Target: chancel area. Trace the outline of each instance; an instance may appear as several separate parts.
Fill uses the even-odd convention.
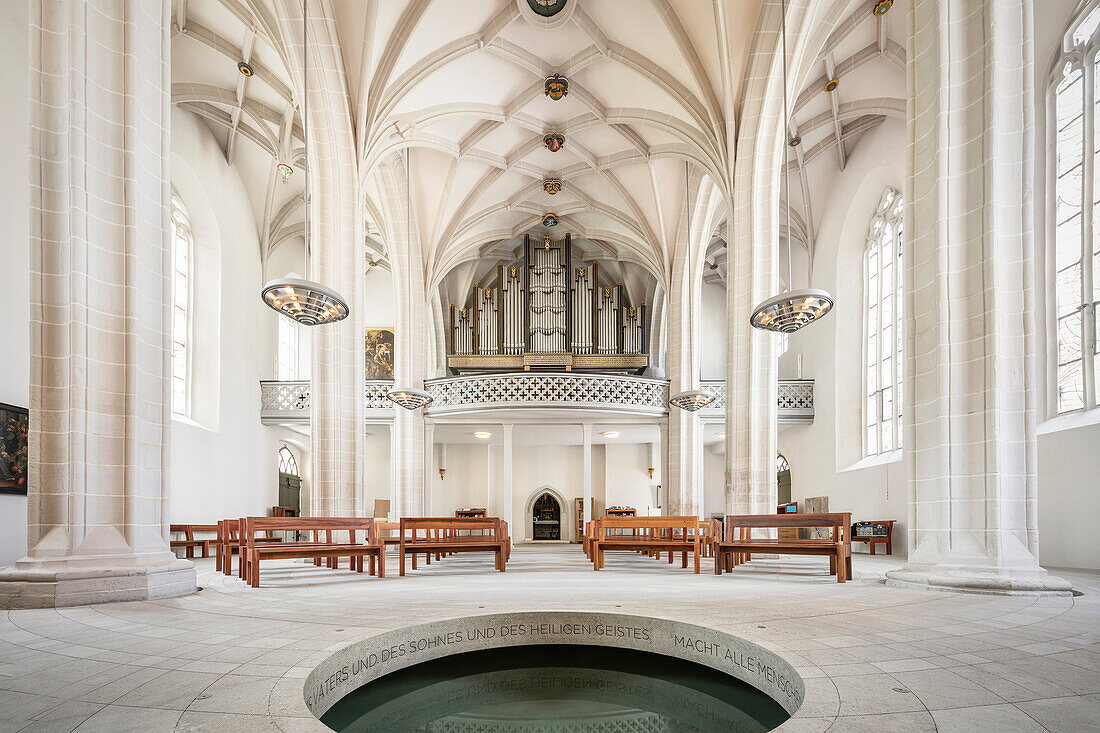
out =
[[[0,220],[0,344],[0,731],[128,731],[1090,731],[1100,722],[1100,498],[1098,140],[1096,133],[1100,0],[10,0],[0,8]]]

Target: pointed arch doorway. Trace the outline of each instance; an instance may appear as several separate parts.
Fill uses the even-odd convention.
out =
[[[532,512],[533,540],[561,540],[561,517],[562,511],[560,503],[549,492],[544,492],[534,502]]]
[[[542,486],[528,496],[524,508],[525,541],[563,541],[568,539],[565,521],[568,517],[566,513],[567,502],[559,492],[548,486]]]

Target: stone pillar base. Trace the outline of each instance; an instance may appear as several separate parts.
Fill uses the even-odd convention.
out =
[[[183,596],[197,591],[196,575],[192,561],[177,559],[173,553],[157,553],[148,555],[98,556],[71,556],[55,558],[24,558],[11,567],[0,569],[0,609],[50,608],[121,601],[147,600]]]
[[[957,564],[909,563],[904,568],[886,572],[886,584],[890,586],[931,590],[999,595],[1022,595],[1067,596],[1072,595],[1071,585],[1063,579],[1050,575],[1042,567],[1002,568],[962,565]]]

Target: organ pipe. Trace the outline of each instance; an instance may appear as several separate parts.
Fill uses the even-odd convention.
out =
[[[458,355],[521,355],[526,353],[619,354],[645,354],[648,337],[645,303],[635,307],[629,303],[622,283],[601,282],[603,274],[597,262],[574,262],[571,236],[555,241],[546,235],[540,242],[525,234],[522,259],[497,262],[486,283],[473,285],[466,305],[451,304],[448,313],[449,327],[445,329],[448,353]]]

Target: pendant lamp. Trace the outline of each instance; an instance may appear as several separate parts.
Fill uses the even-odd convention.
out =
[[[297,278],[276,278],[266,283],[262,288],[261,297],[268,306],[302,325],[312,326],[340,321],[350,314],[345,300],[336,292],[307,278],[303,279]],[[308,158],[308,118],[307,111],[308,85],[307,0],[303,0],[303,72],[302,119],[305,153]],[[310,230],[309,211],[310,207],[309,186],[309,169],[307,165],[304,196],[305,206],[305,273],[309,274]]]
[[[790,334],[828,314],[835,303],[832,296],[824,290],[814,289],[792,290],[792,278],[790,208],[788,149],[797,143],[789,138],[789,122],[787,80],[786,5],[784,0],[781,4],[782,14],[783,91],[784,113],[784,183],[787,227],[786,238],[788,269],[787,287],[784,292],[757,305],[750,320],[752,326],[759,329]]]

